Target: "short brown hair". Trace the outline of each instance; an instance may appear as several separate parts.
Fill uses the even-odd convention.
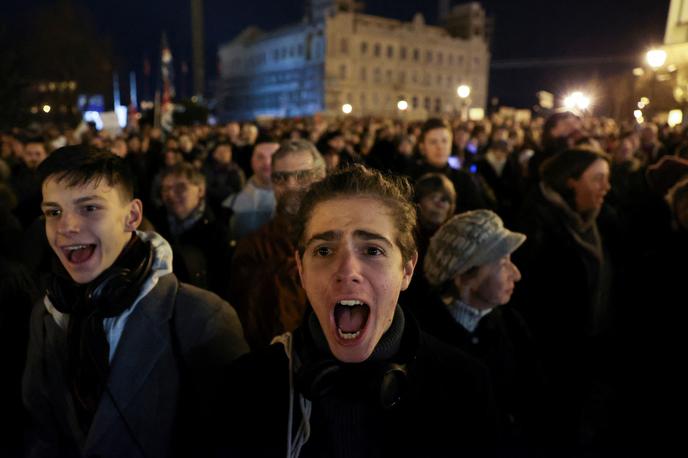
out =
[[[206,178],[204,174],[190,163],[188,162],[181,162],[163,169],[161,175],[161,180],[169,176],[182,177],[188,179],[191,184],[198,186],[206,186]]]
[[[313,184],[304,197],[297,215],[294,231],[294,236],[300,256],[303,257],[305,248],[304,241],[306,226],[312,215],[314,208],[320,203],[342,197],[373,197],[383,202],[391,212],[398,232],[396,243],[400,249],[403,261],[408,262],[416,252],[416,244],[414,236],[416,224],[416,211],[411,199],[414,190],[406,178],[398,176],[386,177],[376,170],[367,168],[359,163],[350,167],[334,173],[322,180]]]

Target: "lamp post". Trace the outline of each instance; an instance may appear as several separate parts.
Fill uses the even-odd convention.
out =
[[[657,76],[657,70],[665,64],[667,55],[665,50],[659,49],[650,49],[646,54],[646,60],[648,64],[652,69],[651,79],[652,78],[650,90],[651,94],[650,101],[652,104],[652,113],[655,114],[657,105],[655,98],[655,88]]]
[[[461,101],[461,110],[462,120],[466,121],[468,118],[468,106],[470,103],[469,97],[471,93],[471,88],[467,85],[463,84],[457,87],[457,94]]]

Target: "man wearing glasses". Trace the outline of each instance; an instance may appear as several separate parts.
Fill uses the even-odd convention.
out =
[[[295,249],[290,236],[293,224],[303,196],[311,184],[325,177],[325,162],[313,144],[304,140],[290,140],[282,143],[272,158],[272,184],[277,204],[275,217],[257,231],[239,240],[232,263],[230,286],[230,298],[241,319],[249,345],[254,349],[269,344],[274,336],[294,329],[300,322],[307,305],[306,293],[301,288],[293,255]]]

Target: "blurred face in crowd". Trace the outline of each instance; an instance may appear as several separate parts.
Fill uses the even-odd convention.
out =
[[[603,159],[597,159],[582,173],[579,179],[570,178],[567,185],[574,191],[575,197],[576,211],[582,214],[590,213],[601,208],[606,194],[610,189],[609,176],[609,164]]]
[[[216,163],[221,165],[225,165],[225,166],[230,164],[232,159],[232,150],[230,146],[226,144],[222,144],[217,146],[213,152],[213,158]]]
[[[421,150],[425,156],[428,163],[435,167],[442,167],[446,166],[451,150],[452,136],[448,129],[444,128],[436,128],[426,132],[423,141],[420,145]]]
[[[138,137],[134,136],[136,137],[132,137],[128,140],[127,147],[128,145],[128,150],[134,153],[142,151],[141,150],[141,141]]]
[[[477,273],[465,281],[458,275],[457,287],[462,296],[461,299],[472,307],[480,310],[484,309],[488,309],[508,303],[512,295],[515,284],[522,278],[519,270],[511,260],[510,254],[497,260],[479,267]]]
[[[272,168],[271,164],[272,160],[272,156],[279,147],[279,143],[259,143],[254,148],[251,160],[251,167],[255,177],[259,184],[260,185],[266,187],[271,185],[271,178]]]
[[[29,169],[36,169],[41,162],[47,157],[47,154],[44,145],[41,143],[36,142],[26,143],[23,153],[23,158],[24,162]]]
[[[324,171],[314,170],[314,162],[311,153],[307,151],[299,151],[285,156],[275,161],[273,165],[271,177],[275,196],[279,208],[283,210],[288,214],[293,215],[297,213],[303,194],[312,183],[324,177]]]
[[[420,199],[419,204],[420,216],[421,224],[427,227],[438,227],[448,219],[451,206],[451,197],[445,193],[440,191],[436,191],[426,195]]]
[[[110,186],[104,179],[92,181],[84,185],[68,187],[66,183],[49,177],[42,186],[43,200],[41,207],[45,218],[47,240],[59,259],[74,281],[81,284],[90,282],[112,265],[128,242],[142,220],[142,205],[139,199],[124,199],[124,193],[116,186]]]
[[[371,197],[342,197],[324,201],[315,206],[305,227],[304,242],[305,250],[302,258],[295,254],[302,284],[325,335],[330,349],[335,357],[341,361],[352,363],[362,362],[369,358],[381,338],[392,322],[400,291],[407,288],[411,279],[417,257],[403,263],[401,250],[396,243],[398,233],[390,209],[379,199]]]
[[[254,144],[256,140],[258,134],[258,130],[256,126],[252,124],[244,124],[241,129],[241,137],[246,144]]]
[[[193,148],[193,144],[192,140],[189,135],[183,135],[179,137],[179,146],[181,150],[187,153],[191,151]]]
[[[238,138],[240,134],[240,127],[238,123],[236,122],[231,122],[227,124],[226,128],[227,134],[229,137],[231,141],[236,141]]]
[[[185,220],[201,203],[205,195],[205,188],[204,184],[194,184],[187,178],[183,176],[168,175],[162,180],[161,191],[162,200],[166,207],[167,211],[174,215],[179,220]]]
[[[169,167],[178,163],[182,161],[183,159],[182,155],[178,151],[171,149],[169,149],[165,152],[164,157],[164,165],[168,167]]]
[[[331,150],[339,152],[340,151],[344,148],[346,144],[343,136],[337,136],[328,141],[328,145],[331,149]]]

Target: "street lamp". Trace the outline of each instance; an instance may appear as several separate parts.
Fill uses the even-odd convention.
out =
[[[347,103],[344,103],[341,108],[343,113],[346,114],[350,114],[352,111],[352,105]]]
[[[468,120],[468,106],[470,105],[470,101],[469,97],[471,93],[471,89],[469,85],[462,84],[457,87],[457,94],[461,100],[461,111],[463,120]]]
[[[397,104],[397,106],[398,110],[403,111],[407,110],[408,108],[408,102],[405,100],[399,100]]]
[[[652,73],[651,78],[652,78],[650,92],[651,90],[651,95],[650,99],[653,103],[653,107],[657,106],[655,98],[655,88],[657,76],[657,70],[664,65],[666,61],[667,55],[666,51],[659,49],[652,49],[646,52],[646,60],[648,64],[652,69]]]
[[[564,105],[567,110],[575,111],[579,111],[583,112],[589,109],[591,102],[590,97],[586,95],[579,91],[575,91],[568,95],[564,99]]]

